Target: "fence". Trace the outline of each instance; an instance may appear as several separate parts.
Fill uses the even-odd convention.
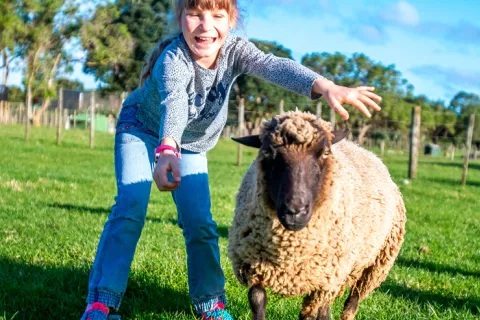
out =
[[[418,106],[416,122],[408,123],[401,123],[397,121],[387,120],[383,122],[383,126],[366,126],[360,129],[350,130],[350,138],[368,149],[376,149],[382,157],[385,154],[410,154],[409,175],[413,180],[416,176],[416,163],[418,159],[418,152],[433,156],[444,156],[453,160],[456,153],[469,154],[467,158],[478,159],[479,154],[480,140],[472,145],[465,141],[456,145],[451,137],[447,135],[433,136],[424,129]],[[54,100],[48,109],[41,114],[38,125],[52,128],[77,129],[90,129],[91,140],[89,145],[93,148],[94,131],[114,133],[117,118],[123,101],[126,97],[126,93],[116,93],[105,96],[101,96],[94,92],[82,92],[67,90],[63,90],[62,101]],[[278,102],[277,110],[245,110],[245,100],[230,100],[227,122],[222,134],[224,138],[243,135],[258,134],[261,122],[277,114],[294,109],[291,105],[286,107],[283,101]],[[0,124],[26,124],[28,118],[30,122],[41,101],[34,106],[33,112],[27,112],[25,104],[21,102],[7,102],[3,101],[0,105]],[[342,127],[348,126],[348,122],[341,122],[332,108],[322,108],[321,102],[308,106],[316,115],[330,121],[333,126]],[[239,147],[237,164],[241,163],[242,148]],[[392,123],[396,127],[402,127],[408,129],[400,130],[391,129]],[[473,123],[459,129],[473,128]],[[415,119],[415,111],[411,119]]]
[[[91,112],[92,104],[91,106],[92,95],[95,95],[94,116],[94,126],[96,131],[114,133],[115,131],[116,120],[123,100],[124,94],[111,94],[107,96],[101,96],[92,92],[82,92],[70,90],[63,90],[62,108],[59,107],[58,100],[52,100],[49,107],[39,115],[38,124],[40,126],[54,128],[59,127],[59,121],[62,121],[62,126],[67,130],[72,128],[85,129],[89,129],[92,122]],[[43,101],[41,100],[34,104],[32,110],[28,112],[24,102],[11,102],[3,101],[0,105],[0,124],[26,124],[27,116],[31,122],[34,116],[39,109]]]

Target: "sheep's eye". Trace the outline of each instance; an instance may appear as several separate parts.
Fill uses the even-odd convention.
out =
[[[270,146],[266,149],[261,149],[263,154],[266,158],[274,158],[276,154],[276,153],[275,149],[271,146]]]
[[[318,159],[325,159],[329,156],[330,152],[330,150],[326,148],[324,149],[320,149],[322,150],[318,151],[317,156]]]

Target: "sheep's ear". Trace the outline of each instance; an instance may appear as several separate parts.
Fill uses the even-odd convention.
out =
[[[251,147],[256,148],[260,148],[262,145],[262,143],[259,135],[252,135],[250,136],[246,136],[238,138],[232,138],[235,142]]]
[[[333,130],[332,133],[334,134],[334,138],[332,140],[332,145],[342,140],[348,136],[349,134],[349,130],[347,129],[343,129],[339,130]]]

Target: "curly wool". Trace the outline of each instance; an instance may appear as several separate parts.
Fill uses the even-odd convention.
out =
[[[329,146],[332,138],[330,123],[318,118],[318,120],[313,114],[307,113],[289,111],[291,112],[284,113],[262,123],[260,138],[263,141],[267,135],[272,145],[284,145],[301,150],[311,147],[322,140],[325,136]]]
[[[298,296],[316,292],[317,305],[328,305],[348,287],[355,286],[361,278],[368,278],[364,288],[357,288],[363,297],[383,282],[400,249],[405,231],[405,208],[399,189],[392,181],[385,165],[372,153],[348,141],[342,141],[331,146],[332,133],[330,124],[310,114],[291,112],[276,117],[264,123],[261,135],[262,139],[268,135],[271,143],[282,144],[289,141],[288,148],[304,149],[325,138],[332,152],[325,160],[320,193],[314,206],[311,220],[305,229],[298,231],[288,231],[280,223],[273,208],[265,202],[266,187],[260,173],[261,152],[247,171],[237,195],[235,214],[229,233],[229,254],[236,277],[243,283],[251,287],[259,284],[285,296]]]

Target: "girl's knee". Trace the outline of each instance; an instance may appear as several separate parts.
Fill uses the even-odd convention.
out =
[[[187,219],[182,220],[183,233],[186,238],[190,240],[198,240],[205,239],[218,238],[218,235],[216,231],[218,225],[212,220],[211,215],[205,216],[195,215]]]
[[[114,219],[122,219],[129,220],[133,222],[138,222],[143,224],[145,220],[148,204],[148,202],[142,201],[133,197],[126,197],[117,200],[116,204],[112,207],[112,211],[109,217],[109,220]]]

